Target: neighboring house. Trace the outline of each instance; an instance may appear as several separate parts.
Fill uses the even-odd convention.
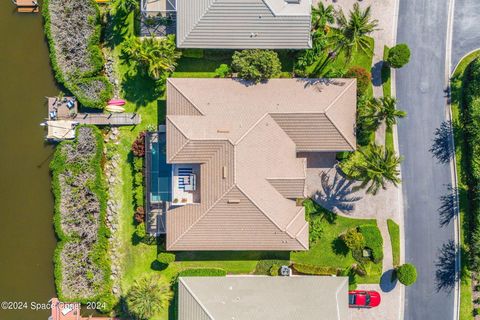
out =
[[[172,12],[176,12],[176,19],[177,47],[182,48],[203,48],[236,49],[254,48],[269,49],[303,49],[311,47],[310,31],[311,27],[311,0],[175,0],[142,0],[142,12],[151,16],[153,12],[157,12],[161,16],[172,16]]]
[[[225,277],[180,277],[178,281],[178,320],[223,320],[227,319],[244,320],[302,320],[311,319],[334,320],[348,320],[348,277],[301,276],[281,277],[258,276],[229,276]]]
[[[192,250],[309,250],[309,236],[304,207],[296,203],[295,199],[304,197],[306,170],[306,159],[296,156],[301,152],[335,152],[355,150],[356,79],[274,79],[256,85],[248,84],[236,79],[167,79],[167,99],[166,144],[153,153],[162,156],[153,161],[149,156],[152,145],[147,142],[147,216],[154,220],[152,207],[156,204],[161,203],[157,218],[166,228],[155,233],[166,233],[166,248],[173,251]]]

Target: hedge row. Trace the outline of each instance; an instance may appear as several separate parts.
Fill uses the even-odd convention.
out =
[[[112,310],[114,299],[112,293],[111,268],[108,250],[110,231],[105,224],[107,195],[101,164],[103,153],[103,140],[99,129],[93,126],[80,126],[77,130],[75,141],[64,141],[57,148],[50,166],[52,177],[52,191],[55,199],[54,212],[54,222],[55,230],[59,240],[54,256],[55,282],[59,298],[63,301],[71,301],[85,303],[92,301],[100,302],[102,311]]]
[[[219,268],[194,268],[190,269],[186,269],[179,272],[178,277],[192,277],[211,276],[211,277],[218,276],[226,276],[227,272],[223,269]]]
[[[254,274],[259,275],[265,275],[270,274],[270,269],[271,271],[272,266],[277,265],[281,266],[286,265],[290,265],[290,261],[286,260],[278,260],[273,259],[269,260],[260,260],[258,261],[255,269]]]
[[[58,82],[64,85],[78,100],[83,106],[94,108],[103,108],[113,94],[113,88],[107,78],[103,75],[104,61],[100,46],[100,37],[101,29],[99,8],[94,0],[44,0],[43,15],[45,22],[45,34],[49,43],[51,64]]]
[[[329,267],[320,266],[307,264],[295,263],[294,265],[293,263],[293,268],[298,272],[303,274],[314,275],[339,275],[341,274],[343,270],[341,268]]]
[[[464,74],[461,104],[461,114],[464,132],[465,144],[465,155],[464,153],[466,168],[466,180],[468,187],[468,195],[471,211],[469,219],[471,233],[469,239],[471,258],[471,267],[476,271],[480,271],[480,175],[480,60],[477,58],[468,66]]]
[[[380,263],[383,259],[383,239],[380,231],[377,226],[371,225],[362,225],[358,227],[360,232],[363,236],[365,241],[365,247],[370,249],[372,254],[372,261],[375,263]]]

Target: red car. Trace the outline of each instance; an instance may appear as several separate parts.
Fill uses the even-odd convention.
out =
[[[379,305],[381,301],[381,295],[376,291],[372,291],[357,290],[349,292],[349,307],[362,308],[371,308],[375,307]]]

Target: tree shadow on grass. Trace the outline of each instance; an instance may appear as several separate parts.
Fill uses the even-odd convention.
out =
[[[383,273],[380,280],[380,287],[383,292],[389,292],[393,290],[395,288],[398,281],[395,275],[395,273],[394,269],[390,269]]]
[[[157,260],[154,260],[151,264],[151,269],[157,271],[161,271],[165,270],[168,266],[168,264],[162,263]]]
[[[346,245],[344,241],[339,237],[336,237],[332,242],[332,250],[336,255],[340,255],[345,256],[350,252],[350,250]]]
[[[379,61],[373,65],[371,69],[372,79],[372,84],[377,87],[382,85],[384,81],[383,80],[382,72],[383,70],[383,61]]]
[[[435,264],[437,269],[435,274],[436,282],[436,288],[437,292],[444,290],[449,293],[453,290],[457,281],[459,280],[459,275],[456,271],[456,261],[458,250],[458,248],[452,239],[441,246],[439,250],[439,256],[437,261]]]
[[[435,130],[433,142],[432,146],[429,150],[437,160],[439,163],[444,164],[449,163],[453,159],[454,153],[454,149],[451,142],[452,142],[453,133],[452,126],[450,121],[444,121],[440,126],[440,127]]]
[[[122,88],[126,99],[135,103],[137,111],[139,106],[145,106],[150,103],[156,100],[162,96],[164,92],[164,81],[160,80],[156,81],[152,79],[146,75],[142,74],[138,69],[131,65],[130,71],[124,77],[122,81]]]
[[[361,199],[361,197],[352,195],[355,182],[344,177],[337,172],[335,174],[332,179],[327,173],[323,172],[320,176],[321,180],[321,188],[314,194],[313,199],[320,205],[326,209],[333,212],[337,210],[344,213],[348,213],[355,209],[354,203]]]
[[[113,49],[127,38],[129,34],[129,21],[128,23],[129,14],[124,14],[118,11],[117,14],[107,14],[107,27],[103,28],[104,32],[103,37],[105,43],[108,48]]]
[[[448,225],[455,216],[458,211],[459,202],[457,195],[457,189],[448,184],[447,187],[447,194],[440,197],[441,205],[438,210],[440,215],[440,226],[443,227]]]

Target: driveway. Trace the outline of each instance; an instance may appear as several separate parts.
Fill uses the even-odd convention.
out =
[[[447,195],[449,191],[448,186],[451,182],[452,173],[448,164],[443,164],[433,157],[430,151],[435,130],[446,120],[445,75],[445,52],[446,44],[448,0],[402,0],[400,3],[397,42],[406,43],[410,46],[412,54],[411,63],[396,72],[396,85],[399,108],[408,112],[408,118],[399,122],[398,129],[400,153],[405,157],[402,166],[405,217],[406,261],[416,265],[418,272],[417,283],[406,289],[405,320],[426,319],[454,319],[454,295],[449,283],[444,282],[446,278],[436,277],[439,254],[439,249],[454,239],[454,229],[453,222],[441,228],[439,220],[440,197]]]
[[[464,55],[476,49],[480,48],[480,25],[479,21],[480,13],[480,1],[476,0],[455,0],[455,6],[453,32],[452,59],[452,71]]]

